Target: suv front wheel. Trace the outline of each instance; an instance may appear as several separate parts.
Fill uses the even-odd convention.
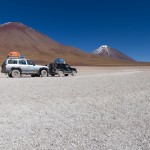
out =
[[[19,78],[21,75],[20,71],[18,69],[14,69],[13,71],[12,69],[11,76],[14,78]]]
[[[41,77],[47,77],[48,75],[48,73],[46,69],[42,69],[40,73]]]
[[[72,76],[74,76],[76,75],[76,71],[72,71],[71,75],[72,73]]]

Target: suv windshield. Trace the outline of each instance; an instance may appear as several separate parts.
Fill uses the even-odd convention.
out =
[[[33,61],[29,60],[27,60],[28,65],[33,65],[34,67],[35,63]]]
[[[66,63],[66,68],[70,68],[71,67],[67,64]]]

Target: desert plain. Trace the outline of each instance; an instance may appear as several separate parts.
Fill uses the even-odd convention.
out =
[[[3,150],[149,150],[150,148],[150,67],[75,67],[79,70],[77,76],[61,77],[57,77],[33,78],[28,76],[24,76],[21,78],[8,78],[5,74],[0,74],[0,149]]]

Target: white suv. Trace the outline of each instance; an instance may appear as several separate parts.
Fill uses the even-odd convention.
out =
[[[9,58],[5,60],[2,65],[2,69],[1,72],[4,73],[8,74],[9,77],[13,77],[15,78],[19,77],[23,74],[30,75],[33,77],[34,77],[38,76],[37,77],[41,76],[44,77],[48,76],[48,68],[47,66],[35,65],[35,64],[32,60],[26,59],[22,58],[24,59],[14,58]]]

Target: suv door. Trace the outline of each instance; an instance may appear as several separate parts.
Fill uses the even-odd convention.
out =
[[[28,69],[26,60],[22,59],[20,59],[19,62],[19,66],[21,69],[23,74],[24,73],[28,73]]]
[[[32,60],[27,60],[27,65],[29,73],[36,73],[34,74],[38,73],[38,70],[36,69],[35,64]]]

